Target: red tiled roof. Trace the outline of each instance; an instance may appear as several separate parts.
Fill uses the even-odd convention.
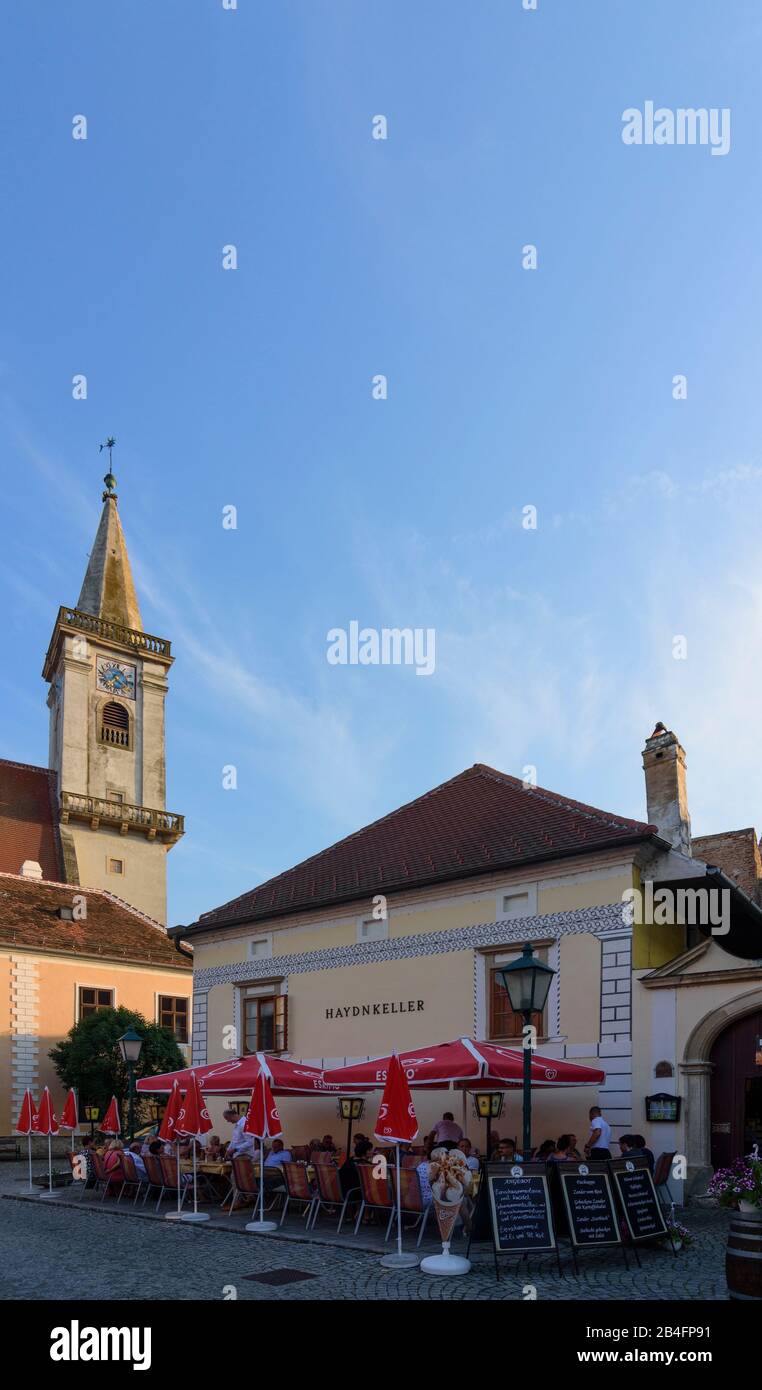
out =
[[[525,788],[521,780],[478,763],[447,782],[253,890],[199,917],[198,928],[228,921],[262,920],[278,915],[372,896],[570,855],[611,848],[657,834],[656,826],[615,816],[540,788]]]
[[[121,960],[186,971],[192,970],[191,958],[179,953],[161,925],[104,891],[1,873],[0,878],[0,942],[6,945],[29,947],[73,955],[97,956],[114,961]],[[57,908],[64,906],[72,907],[75,895],[85,896],[86,917],[75,920],[63,920],[57,916]]]
[[[0,759],[0,872],[18,874],[25,859],[38,862],[45,878],[52,880],[65,879],[57,818],[55,773],[46,769]]]

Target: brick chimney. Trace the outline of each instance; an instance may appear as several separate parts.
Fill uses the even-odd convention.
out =
[[[687,798],[685,753],[675,734],[659,722],[646,742],[642,755],[645,774],[648,822],[657,826],[662,837],[670,842],[675,850],[691,856],[691,832]]]
[[[20,871],[20,875],[29,879],[42,880],[43,876],[42,868],[38,862],[30,860],[25,860],[22,865]]]

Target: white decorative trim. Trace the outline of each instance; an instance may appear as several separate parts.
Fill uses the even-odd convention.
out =
[[[24,955],[10,955],[10,978],[11,1022],[10,1026],[12,1105],[15,1112],[19,1108],[26,1088],[35,1090],[38,1084],[39,1028],[39,1017],[38,1006],[39,990],[38,963]]]
[[[535,940],[545,940],[571,934],[592,933],[599,936],[623,935],[621,902],[605,906],[592,907],[528,918],[412,935],[257,960],[247,960],[199,969],[194,972],[194,988],[206,990],[220,984],[234,984],[279,974],[285,975],[307,973],[367,964],[373,964]]]
[[[191,1039],[192,1048],[191,1059],[192,1065],[205,1065],[207,1061],[208,1031],[208,994],[196,986],[193,995],[193,1015]]]

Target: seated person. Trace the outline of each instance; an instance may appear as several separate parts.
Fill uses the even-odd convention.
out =
[[[570,1138],[570,1143],[568,1151],[569,1158],[576,1161],[581,1161],[582,1156],[577,1146],[577,1136],[571,1133]]]
[[[108,1183],[109,1187],[123,1182],[121,1159],[121,1154],[123,1150],[123,1145],[121,1141],[115,1138],[108,1144],[104,1160],[104,1169],[109,1174]]]
[[[521,1156],[517,1155],[515,1142],[511,1139],[504,1139],[499,1141],[497,1152],[493,1156],[493,1160],[502,1163],[520,1163],[524,1160]]]
[[[205,1156],[207,1161],[212,1162],[217,1162],[221,1160],[223,1151],[221,1142],[219,1136],[215,1134],[210,1134],[207,1138],[205,1149]]]
[[[480,1166],[478,1157],[472,1153],[472,1147],[471,1142],[467,1137],[463,1137],[458,1146],[459,1150],[463,1153],[466,1159],[466,1164],[470,1171],[475,1172],[479,1171]]]
[[[562,1134],[558,1140],[555,1149],[549,1156],[548,1161],[555,1162],[573,1161],[573,1156],[570,1151],[572,1147],[572,1136],[568,1134]]]
[[[322,1151],[328,1153],[336,1153],[337,1149],[330,1133],[323,1136],[321,1144]]]
[[[77,1166],[77,1171],[83,1175],[79,1180],[84,1180],[87,1186],[93,1186],[95,1181],[95,1167],[93,1155],[95,1150],[94,1139],[88,1135],[82,1141],[82,1147],[74,1157],[80,1161]]]
[[[542,1162],[547,1161],[551,1154],[555,1153],[556,1147],[556,1142],[552,1140],[546,1140],[539,1147],[535,1156],[535,1161]]]
[[[290,1150],[286,1149],[282,1140],[277,1138],[273,1140],[272,1149],[265,1160],[265,1168],[279,1167],[284,1163],[289,1163],[293,1161]]]
[[[139,1141],[134,1141],[129,1147],[129,1152],[132,1158],[139,1178],[143,1181],[148,1181],[148,1176],[143,1159],[141,1151],[141,1145]]]
[[[618,1141],[623,1158],[646,1158],[650,1170],[653,1175],[655,1164],[655,1158],[651,1149],[647,1147],[644,1136],[637,1134],[622,1135]]]
[[[369,1140],[363,1135],[356,1135],[354,1140],[352,1157],[348,1157],[339,1169],[339,1179],[342,1193],[345,1197],[348,1192],[360,1187],[360,1180],[357,1168],[357,1163],[369,1161],[372,1153],[372,1146]]]

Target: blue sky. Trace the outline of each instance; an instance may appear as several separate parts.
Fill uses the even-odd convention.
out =
[[[188,921],[480,760],[518,774],[531,763],[541,784],[629,816],[645,815],[640,748],[659,718],[685,743],[694,832],[762,825],[759,693],[762,678],[760,180],[762,13],[756,0],[720,5],[702,0],[541,0],[533,13],[516,0],[239,0],[236,12],[216,0],[79,1],[70,7],[42,0],[4,16],[2,294],[0,333],[0,583],[9,659],[0,673],[0,756],[46,762],[47,714],[40,668],[59,603],[76,602],[101,504],[100,440],[113,433],[120,503],[147,630],[172,638],[175,655],[168,709],[169,807],[187,815],[187,835],[170,856],[170,921]],[[658,105],[731,108],[731,152],[718,158],[706,147],[625,147],[621,113],[650,99]],[[326,633],[354,619],[362,625],[435,628],[437,671],[328,665]],[[539,270],[521,268],[524,244],[538,245]],[[71,398],[74,374],[88,375],[87,401]],[[388,400],[371,398],[374,374],[388,376]],[[222,247],[236,244],[238,270],[221,269]],[[222,767],[237,766],[238,790],[223,791]],[[72,118],[87,116],[88,140],[72,140]],[[388,140],[370,138],[376,114],[388,118]],[[222,529],[225,505],[238,507],[238,530]],[[673,400],[672,378],[687,376],[687,400]],[[537,530],[521,527],[524,506],[537,506]],[[672,657],[676,635],[687,638],[687,659]]]

